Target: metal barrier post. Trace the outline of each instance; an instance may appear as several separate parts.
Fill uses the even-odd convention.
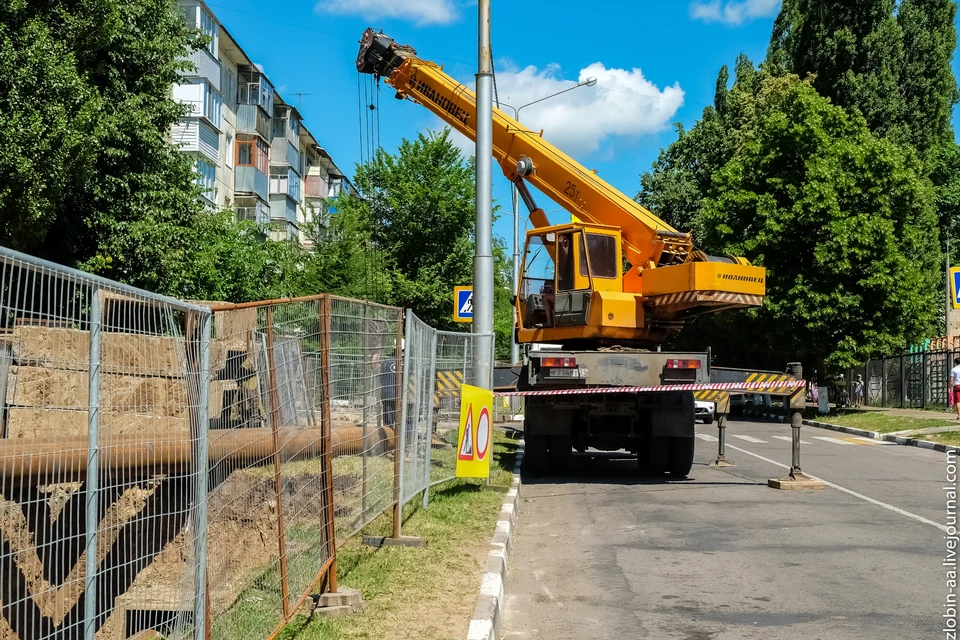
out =
[[[266,348],[268,361],[271,411],[272,435],[273,440],[274,484],[276,508],[282,602],[284,619],[288,619],[290,615],[289,588],[282,492],[279,433],[281,414],[279,403],[278,382],[275,363],[273,314],[271,305],[266,308]]]
[[[792,434],[792,457],[790,473],[782,478],[768,480],[768,487],[785,490],[817,490],[822,489],[826,486],[822,480],[816,479],[802,473],[800,465],[800,432],[802,424],[802,410],[793,406],[798,403],[789,402],[785,403],[790,407],[790,414]]]
[[[408,416],[409,372],[409,365],[411,345],[407,344],[403,350],[402,385],[400,423],[397,427],[394,434],[394,493],[393,538],[398,540],[401,536],[402,507],[401,500],[402,493],[401,489],[406,427]],[[412,335],[412,323],[413,315],[411,310],[407,308],[406,313],[405,330],[403,334],[409,340]]]
[[[435,413],[432,409],[429,413],[428,425],[426,433],[425,472],[424,470],[425,477],[422,506],[425,510],[428,507],[429,499],[429,492],[431,476],[432,442],[433,438],[434,418]],[[436,330],[431,330],[432,336],[430,368],[429,379],[434,392],[433,395],[437,394],[437,383],[436,360],[438,338],[438,334]]]
[[[322,420],[322,457],[326,511],[325,518],[326,536],[330,559],[330,564],[327,575],[328,592],[334,593],[338,592],[337,557],[334,498],[334,482],[332,466],[333,452],[333,435],[331,410],[332,392],[331,346],[332,342],[331,319],[332,307],[329,295],[325,295],[320,299],[321,345],[321,372],[323,389]]]
[[[368,406],[371,394],[370,376],[374,375],[372,363],[368,361],[369,338],[368,333],[368,303],[363,303],[362,330],[364,337],[363,360],[363,366],[365,370],[363,379],[364,383],[363,393],[364,403],[362,422],[361,467],[361,518],[365,516],[367,509],[368,458],[367,454],[368,428],[370,410]],[[377,410],[378,420],[380,419],[381,412]]]
[[[203,640],[208,637],[209,629],[208,610],[209,606],[207,572],[208,524],[209,423],[210,359],[210,346],[212,330],[212,313],[199,314],[200,328],[199,360],[197,369],[198,403],[196,413],[196,459],[194,465],[196,488],[196,534],[195,543],[194,640]]]
[[[726,428],[724,415],[719,415],[717,419],[718,423],[718,457],[709,463],[709,466],[724,467],[735,466],[733,462],[726,459],[725,454],[725,432]]]
[[[887,379],[886,364],[885,366],[886,358],[882,356],[880,360],[881,380],[881,407],[886,407],[887,385]]]
[[[83,634],[84,640],[94,640],[96,633],[98,591],[97,587],[99,507],[99,395],[101,360],[100,356],[101,338],[101,296],[100,287],[94,283],[90,289],[91,298],[90,303],[89,393],[87,458],[85,498],[85,565],[84,620]]]

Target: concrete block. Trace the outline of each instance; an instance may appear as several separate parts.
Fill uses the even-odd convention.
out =
[[[317,603],[319,607],[359,606],[364,604],[363,598],[361,592],[355,589],[342,587],[335,593],[325,593],[318,596]]]
[[[188,403],[186,382],[182,379],[165,377],[144,377],[103,374],[100,383],[100,407],[103,412],[126,412],[166,417],[186,418],[188,414]],[[6,404],[12,406],[57,409],[87,410],[89,403],[89,372],[83,371],[31,366],[12,366],[8,375],[6,394]]]
[[[101,372],[106,373],[117,373],[131,375],[180,377],[185,374],[186,357],[183,339],[160,336],[107,332],[101,332]],[[86,371],[89,367],[89,332],[75,329],[20,326],[14,327],[11,337],[14,362],[19,364]]]
[[[9,411],[7,429],[7,438],[34,438],[85,437],[88,431],[88,411],[12,407]],[[100,437],[144,435],[148,438],[152,436],[187,436],[190,430],[188,418],[163,417],[122,413],[114,413],[100,412]]]
[[[784,490],[821,490],[825,488],[825,484],[822,480],[816,479],[801,473],[796,473],[777,479],[768,479],[768,486],[775,489]]]

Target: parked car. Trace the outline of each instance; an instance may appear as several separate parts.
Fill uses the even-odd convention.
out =
[[[716,403],[709,401],[695,400],[695,418],[698,420],[702,420],[704,424],[712,424],[715,417]]]

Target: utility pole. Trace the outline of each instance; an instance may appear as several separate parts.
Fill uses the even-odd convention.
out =
[[[493,90],[492,57],[490,35],[490,0],[478,0],[478,72],[476,76],[477,97],[476,110],[477,117],[476,134],[476,212],[473,311],[473,332],[481,334],[493,334],[494,270],[492,251],[492,128]],[[490,351],[482,350],[478,355],[477,384],[485,387],[491,384],[493,368]]]
[[[519,276],[520,265],[519,242],[519,195],[516,185],[512,185],[513,231],[513,295],[518,295],[520,275]],[[511,346],[511,365],[519,364],[521,362],[520,355],[520,348],[515,336],[515,331],[512,331]],[[513,311],[514,325],[516,325],[517,317],[516,307],[514,304]]]

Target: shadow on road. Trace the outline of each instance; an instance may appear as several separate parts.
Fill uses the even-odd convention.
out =
[[[603,452],[589,451],[585,453],[575,453],[570,468],[558,473],[533,474],[527,471],[522,472],[522,482],[527,485],[568,483],[585,484],[627,485],[672,485],[679,486],[763,484],[743,480],[703,480],[704,465],[695,465],[688,477],[676,477],[668,475],[653,477],[641,475],[635,455],[619,452]]]

